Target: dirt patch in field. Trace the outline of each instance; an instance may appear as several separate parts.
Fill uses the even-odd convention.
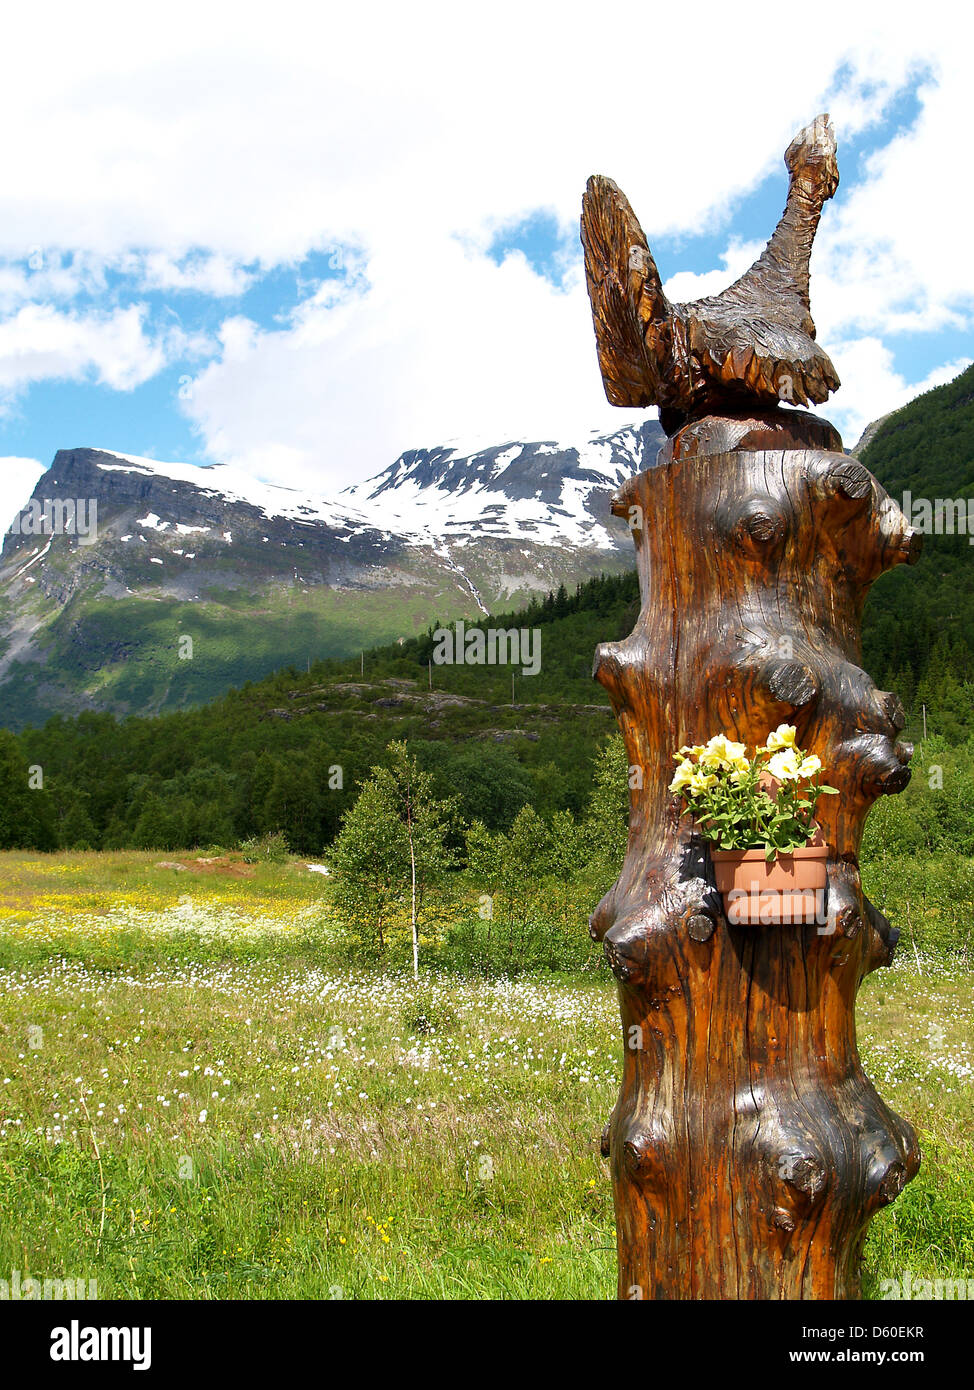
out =
[[[197,873],[238,878],[249,878],[255,875],[255,866],[246,863],[241,859],[229,856],[217,856],[213,857],[188,858],[177,861],[186,869]]]

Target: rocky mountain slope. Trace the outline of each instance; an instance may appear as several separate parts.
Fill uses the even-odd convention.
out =
[[[166,463],[90,448],[60,450],[5,538],[0,559],[0,722],[13,727],[87,709],[145,713],[197,703],[289,663],[297,665],[414,635],[434,622],[513,608],[532,595],[632,564],[628,528],[608,514],[608,497],[621,480],[651,463],[663,436],[656,421],[572,443],[505,443],[468,451],[448,446],[408,451],[382,473],[333,497],[321,497],[257,482],[228,468]],[[98,522],[91,535],[61,534],[51,503],[77,506],[79,520]]]

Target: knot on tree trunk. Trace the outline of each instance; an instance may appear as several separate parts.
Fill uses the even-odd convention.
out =
[[[688,426],[653,468],[625,482],[613,503],[633,529],[643,610],[628,638],[599,646],[593,672],[609,694],[638,777],[630,779],[630,841],[619,879],[592,914],[590,927],[617,978],[623,1023],[624,1075],[607,1140],[616,1194],[621,1296],[637,1286],[644,1297],[831,1298],[857,1294],[859,1253],[867,1221],[917,1170],[916,1136],[879,1099],[862,1070],[855,1044],[854,998],[864,974],[890,961],[897,934],[863,894],[857,861],[863,821],[874,800],[907,784],[911,749],[898,738],[905,720],[895,695],[878,690],[861,665],[859,621],[866,593],[878,575],[914,554],[914,541],[902,513],[863,465],[827,448],[758,448],[725,454],[707,447],[707,431]],[[781,722],[795,724],[799,745],[818,755],[837,796],[823,797],[817,816],[828,848],[826,911],[816,924],[740,926],[728,922],[715,887],[709,852],[669,790],[675,749],[723,733],[753,749]]]

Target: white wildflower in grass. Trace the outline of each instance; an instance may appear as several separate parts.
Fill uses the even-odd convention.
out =
[[[168,911],[141,908],[77,918],[100,945],[125,922],[145,941],[166,937],[166,951],[119,957],[110,971],[80,949],[15,960],[0,973],[0,1195],[9,1219],[0,1234],[0,1256],[27,1248],[38,1267],[55,1251],[66,1269],[97,1240],[103,1190],[91,1138],[97,1139],[105,1181],[106,1226],[96,1274],[103,1297],[323,1297],[333,1283],[360,1297],[606,1297],[613,1279],[611,1186],[597,1140],[618,1092],[622,1052],[615,987],[610,975],[476,979],[430,974],[417,986],[407,973],[347,967],[325,951],[276,949],[300,933],[300,917],[187,901]],[[871,976],[859,996],[860,1042],[865,1066],[895,1109],[936,1126],[970,1113],[972,1084],[970,971],[902,950],[894,969]],[[37,1022],[57,1044],[22,1055],[28,1026]],[[215,1243],[200,1259],[201,1232]],[[230,952],[219,944],[239,929]]]

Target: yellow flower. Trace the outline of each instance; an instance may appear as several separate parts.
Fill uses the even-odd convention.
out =
[[[744,744],[728,740],[725,735],[720,734],[711,738],[700,756],[700,762],[702,766],[723,768],[728,769],[738,767],[742,761],[746,764],[745,754],[746,748]]]
[[[798,754],[792,746],[776,753],[768,762],[768,772],[779,781],[790,781],[799,779],[801,763]]]
[[[678,758],[685,758],[694,759],[699,757],[705,750],[706,745],[688,745],[681,747],[675,756]]]
[[[822,770],[822,764],[817,755],[809,755],[804,758],[799,768],[799,775],[803,778],[810,778]]]
[[[716,774],[699,771],[693,774],[688,783],[691,791],[696,792],[701,792],[707,790],[717,784],[718,780]]]
[[[796,726],[782,724],[769,735],[765,748],[759,751],[773,752],[796,747]]]
[[[673,792],[679,792],[689,785],[697,774],[695,767],[689,760],[685,760],[678,766],[668,789]]]

